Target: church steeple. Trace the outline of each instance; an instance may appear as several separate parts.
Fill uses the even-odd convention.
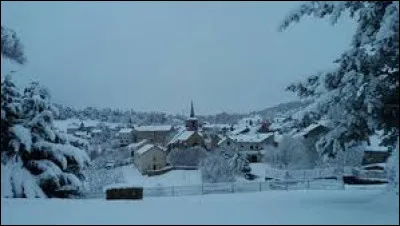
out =
[[[191,107],[190,118],[194,118],[195,114],[194,113],[193,101],[191,101]]]
[[[193,103],[193,101],[191,101],[191,107],[190,116],[186,121],[186,127],[188,131],[197,131],[199,126],[198,120],[195,117]]]

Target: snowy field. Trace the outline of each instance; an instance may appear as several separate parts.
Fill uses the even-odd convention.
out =
[[[237,224],[364,224],[368,225],[377,224],[399,224],[399,207],[398,196],[390,194],[383,194],[381,190],[369,190],[316,191],[272,191],[255,193],[228,194],[197,196],[147,198],[141,201],[74,200],[48,199],[1,199],[1,224]]]
[[[145,175],[142,175],[134,165],[125,166],[121,167],[122,172],[123,171],[125,182],[143,186],[144,187],[168,186],[177,186],[194,185],[198,185],[202,183],[200,170],[173,170],[161,175],[153,176],[150,177]]]
[[[78,126],[83,122],[85,126],[96,126],[101,122],[97,120],[84,120],[82,121],[78,119],[72,118],[73,119],[59,120],[54,120],[54,124],[60,131],[67,132],[67,128],[70,126]],[[119,124],[120,123],[115,123],[103,122],[103,123],[111,128],[114,128],[118,126]]]

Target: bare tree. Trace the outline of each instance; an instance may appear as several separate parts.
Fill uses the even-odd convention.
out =
[[[266,153],[264,157],[264,161],[270,164],[274,167],[282,169],[305,169],[314,167],[314,162],[309,152],[301,140],[288,136],[284,136],[281,141],[278,147],[269,146],[265,147]]]
[[[206,156],[207,152],[205,149],[199,146],[195,146],[197,147],[192,147],[184,149],[172,149],[168,156],[168,161],[174,166],[198,166],[201,160]]]
[[[200,164],[202,177],[203,182],[210,183],[230,182],[234,182],[235,180],[235,174],[234,172],[229,165],[229,164],[228,160],[224,157],[222,153],[218,152],[214,152],[209,154],[208,154],[206,158],[202,160]]]

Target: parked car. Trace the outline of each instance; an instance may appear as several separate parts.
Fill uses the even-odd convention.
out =
[[[253,180],[257,178],[259,176],[250,173],[246,173],[245,176],[246,179],[249,180]]]
[[[110,169],[115,167],[115,162],[113,161],[108,161],[105,166],[106,169]]]

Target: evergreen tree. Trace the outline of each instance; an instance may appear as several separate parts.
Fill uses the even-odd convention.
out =
[[[10,59],[20,64],[25,64],[26,60],[24,53],[22,44],[21,44],[20,40],[14,31],[8,28],[1,26],[1,55],[6,58]]]
[[[48,90],[40,86],[37,82],[33,82],[25,89],[23,98],[22,107],[25,119],[24,125],[29,131],[31,141],[31,148],[25,148],[21,153],[21,158],[25,166],[36,178],[40,186],[46,195],[50,197],[57,196],[62,196],[71,191],[79,191],[82,187],[81,179],[84,179],[82,175],[81,170],[88,166],[90,160],[85,151],[71,145],[65,136],[57,131],[53,125],[53,114],[57,114],[57,109],[52,105]],[[27,140],[27,137],[22,138]]]
[[[19,91],[15,85],[12,81],[12,77],[8,74],[5,78],[1,85],[1,146],[2,162],[6,161],[6,157],[11,155],[11,141],[15,138],[15,134],[10,130],[12,126],[17,123],[21,116],[21,109],[20,102],[21,95]]]
[[[311,118],[317,120],[323,117],[328,117],[334,124],[334,129],[326,135],[322,137],[318,143],[318,150],[323,154],[335,155],[329,150],[338,150],[358,143],[365,140],[377,130],[384,130],[386,144],[394,145],[398,133],[399,121],[399,106],[397,102],[399,98],[399,38],[398,34],[399,28],[399,3],[394,1],[347,1],[337,2],[313,1],[303,4],[289,15],[280,26],[280,30],[287,29],[290,24],[297,22],[306,15],[312,15],[318,18],[330,17],[331,23],[335,24],[343,13],[348,11],[351,18],[356,18],[358,25],[349,50],[345,51],[335,62],[338,66],[333,70],[311,76],[303,82],[290,85],[287,89],[297,93],[300,97],[314,99],[315,101],[305,114],[313,113],[313,117],[305,117],[307,120]],[[340,148],[331,149],[334,141],[337,141]]]

